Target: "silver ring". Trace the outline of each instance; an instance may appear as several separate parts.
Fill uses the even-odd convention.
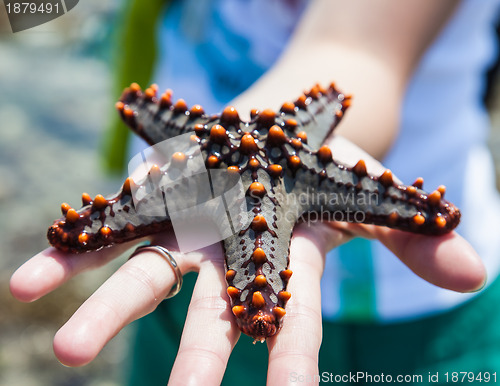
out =
[[[172,287],[170,291],[165,297],[165,299],[171,298],[178,294],[182,286],[183,281],[183,277],[179,267],[176,261],[173,257],[171,253],[165,248],[161,246],[155,246],[145,245],[137,248],[130,257],[129,259],[133,257],[140,252],[149,251],[154,252],[162,256],[169,264],[173,268],[176,279],[176,284]]]

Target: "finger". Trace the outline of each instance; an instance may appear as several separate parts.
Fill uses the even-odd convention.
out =
[[[178,353],[170,377],[169,384],[176,385],[192,384],[217,385],[221,383],[230,354],[240,335],[239,330],[234,321],[234,317],[229,306],[226,291],[223,260],[217,261],[206,261],[202,263],[191,301]]]
[[[430,236],[417,234],[371,225],[348,223],[338,223],[329,222],[328,225],[348,235],[358,236],[371,239],[377,238],[416,274],[425,280],[437,286],[459,292],[473,292],[479,290],[484,286],[487,279],[486,270],[482,261],[470,244],[456,232],[452,232],[439,236]]]
[[[127,324],[153,311],[162,300],[176,281],[175,272],[160,254],[149,251],[144,251],[139,253],[121,267],[81,306],[69,320],[57,333],[54,339],[54,350],[59,360],[64,364],[70,366],[80,366],[88,363],[93,360],[109,340],[113,337]],[[182,273],[186,272],[186,266],[180,253],[172,253]]]
[[[293,272],[288,289],[293,294],[287,305],[287,312],[282,329],[277,336],[268,340],[270,353],[268,375],[268,384],[290,384],[292,374],[318,374],[318,355],[322,337],[320,280],[324,266],[324,261],[323,257],[326,253],[328,236],[332,236],[332,231],[326,226],[321,224],[309,228],[302,224],[296,227],[291,245],[290,262],[290,268]]]
[[[417,235],[395,230],[381,229],[376,229],[377,237],[416,274],[431,283],[441,287],[460,292],[470,292],[479,290],[484,286],[486,279],[486,270],[480,258],[469,243],[458,234],[454,232],[441,236],[429,236]]]
[[[28,302],[34,301],[52,291],[79,273],[86,270],[96,268],[105,264],[123,253],[138,241],[135,241],[115,246],[98,251],[94,251],[82,254],[71,254],[63,252],[51,247],[39,253],[25,263],[15,271],[10,280],[10,290],[13,296],[21,301]]]
[[[344,224],[336,223],[335,227],[343,232],[370,238],[378,238],[410,268],[418,275],[428,281],[438,286],[461,292],[468,292],[477,290],[483,287],[486,280],[486,271],[479,257],[467,242],[455,232],[442,236],[426,236],[413,234],[385,228],[358,224]],[[333,147],[335,158],[352,167],[361,158],[365,159],[369,174],[379,175],[385,168],[369,155],[343,137],[333,136],[326,141]]]

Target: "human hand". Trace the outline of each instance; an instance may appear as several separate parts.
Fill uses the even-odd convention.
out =
[[[326,223],[311,227],[301,224],[296,227],[290,250],[290,269],[295,273],[287,288],[293,295],[287,306],[287,313],[282,330],[268,341],[270,355],[268,377],[269,384],[287,383],[291,372],[317,374],[317,360],[321,339],[321,310],[320,283],[326,251],[356,236],[378,238],[418,275],[436,285],[459,291],[475,290],[481,286],[485,279],[484,267],[470,245],[454,232],[440,237],[428,237],[379,227],[356,224]],[[74,366],[84,365],[94,359],[107,342],[130,322],[153,311],[175,283],[175,274],[158,254],[144,251],[128,261],[97,290],[75,313],[56,335],[54,341],[54,352],[63,364]],[[220,384],[228,358],[240,334],[233,317],[225,290],[223,253],[219,244],[199,251],[186,254],[172,252],[182,272],[195,271],[199,272],[184,330],[178,355],[171,374],[170,383],[191,383]],[[16,271],[11,280],[11,291],[20,301],[33,301],[50,292],[80,272],[103,265],[115,258],[133,244],[129,243],[82,255],[66,254],[50,248],[35,256]],[[349,157],[354,164],[358,158],[366,159],[369,170],[377,173],[381,166],[337,137],[332,144],[335,156],[349,163]],[[170,235],[152,236],[152,244],[165,246],[171,251],[175,249],[175,242]]]

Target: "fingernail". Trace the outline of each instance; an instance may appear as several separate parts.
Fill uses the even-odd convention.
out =
[[[484,281],[481,285],[481,286],[476,289],[470,290],[472,291],[467,291],[467,293],[476,293],[481,291],[485,288],[488,281],[488,277],[486,276]]]

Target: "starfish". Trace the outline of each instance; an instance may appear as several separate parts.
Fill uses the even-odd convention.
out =
[[[285,102],[278,112],[269,109],[251,111],[249,122],[242,121],[236,109],[228,106],[218,115],[207,115],[199,104],[189,108],[183,99],[173,102],[171,89],[159,96],[155,84],[144,90],[134,83],[123,92],[116,107],[125,123],[151,146],[189,132],[191,142],[199,146],[199,152],[207,170],[224,170],[240,179],[245,193],[241,215],[249,219],[240,228],[223,239],[226,263],[227,291],[239,330],[261,342],[278,332],[286,313],[285,306],[291,295],[286,289],[292,273],[289,269],[289,247],[295,224],[313,217],[333,221],[345,221],[379,225],[410,232],[433,235],[445,234],[455,228],[460,220],[460,210],[444,199],[445,188],[441,186],[430,194],[422,190],[423,179],[418,178],[413,185],[403,185],[396,182],[388,168],[379,176],[369,175],[362,159],[352,168],[333,161],[331,148],[321,144],[332,132],[351,103],[351,98],[338,91],[333,83],[327,88],[316,85],[293,102]],[[134,193],[144,187],[148,181],[158,181],[189,167],[196,155],[176,151],[164,165],[153,165],[144,180],[135,182],[131,177],[127,178],[119,192],[106,198],[98,194],[94,199],[84,192],[82,209],[76,210],[64,203],[61,207],[63,216],[48,229],[48,239],[53,246],[64,251],[76,253],[93,250],[163,231],[171,231],[173,221],[168,209],[156,214],[157,202],[150,197],[134,201]],[[166,192],[158,198],[163,202]]]

